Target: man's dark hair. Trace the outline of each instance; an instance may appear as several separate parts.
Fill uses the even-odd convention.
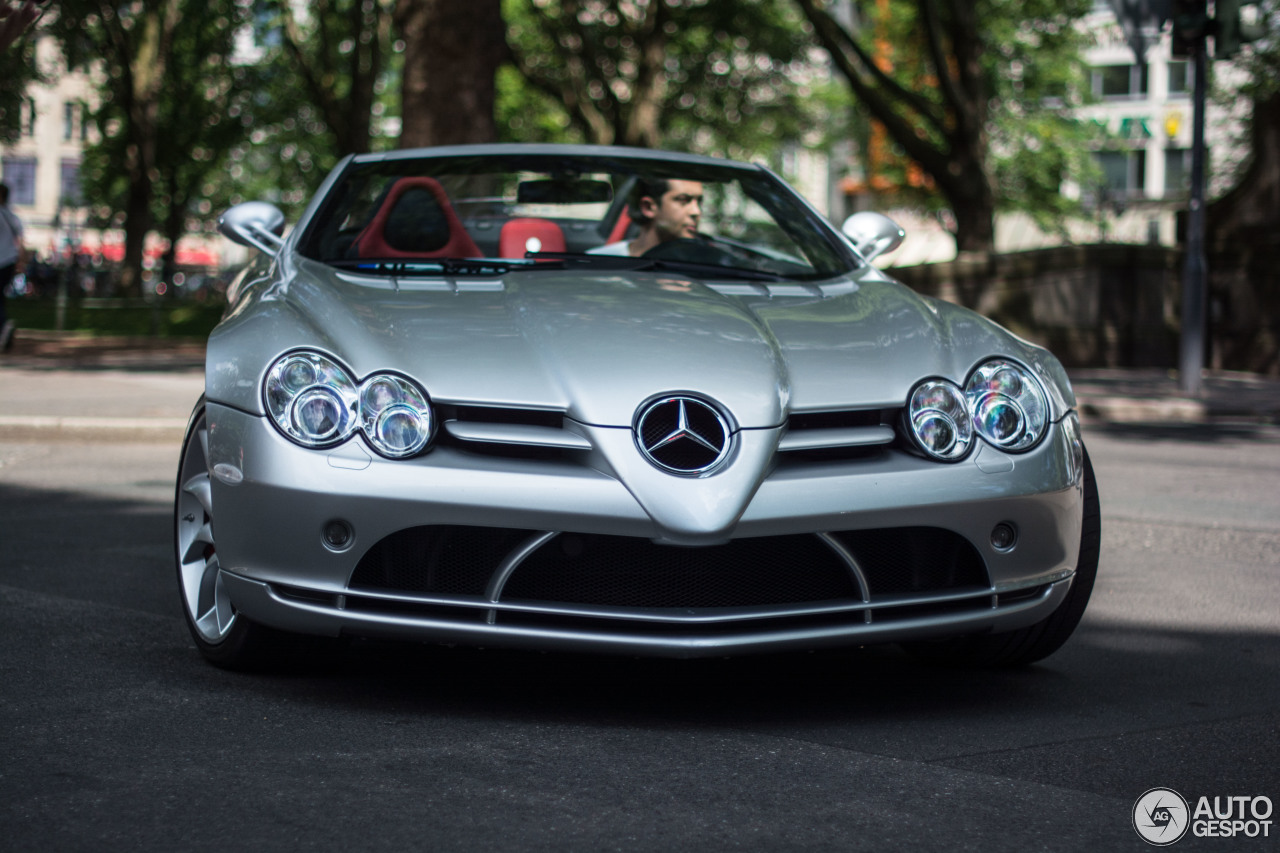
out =
[[[647,222],[648,218],[640,209],[640,200],[646,197],[652,198],[656,202],[660,203],[662,198],[670,189],[670,181],[665,178],[638,177],[632,190],[628,208],[628,213],[633,221],[639,223]]]
[[[0,183],[0,205],[7,204],[10,190],[7,184]]]

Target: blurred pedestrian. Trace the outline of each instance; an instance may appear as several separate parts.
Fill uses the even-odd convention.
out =
[[[40,17],[43,11],[35,0],[26,0],[19,7],[8,0],[0,0],[0,50],[4,50],[11,44],[34,22]]]
[[[23,228],[21,221],[8,207],[9,188],[5,183],[0,183],[0,351],[7,351],[12,347],[14,331],[14,323],[8,319],[5,304],[5,292],[10,285],[16,273],[21,272],[25,259],[25,251],[22,240]]]

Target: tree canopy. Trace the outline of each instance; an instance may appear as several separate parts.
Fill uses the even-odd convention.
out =
[[[104,215],[127,228],[127,265],[140,262],[145,233],[158,227],[172,239],[194,220],[210,221],[224,205],[253,197],[273,200],[293,215],[340,156],[398,146],[487,140],[572,141],[685,149],[745,158],[775,155],[786,141],[822,145],[845,133],[861,137],[864,158],[878,146],[887,151],[871,168],[897,171],[893,183],[952,212],[960,249],[990,248],[996,207],[1015,204],[1051,220],[1071,211],[1059,187],[1089,169],[1088,126],[1068,115],[1083,87],[1079,51],[1085,37],[1073,24],[1091,0],[748,0],[483,0],[467,5],[441,0],[222,0],[133,0],[122,6],[99,0],[66,0],[58,32],[72,61],[97,59],[104,71],[97,123],[103,138],[86,156],[84,185]]]
[[[991,249],[994,243],[994,213],[1002,202],[1050,215],[1062,213],[1069,203],[1059,194],[1062,183],[1091,169],[1086,141],[1093,129],[1069,114],[1085,89],[1081,52],[1086,35],[1074,24],[1090,7],[1090,0],[870,0],[841,7],[826,0],[796,0],[853,96],[857,107],[877,123],[909,161],[917,164],[949,206],[959,251]],[[853,17],[841,17],[840,9],[852,9]]]
[[[742,0],[732,3],[685,0],[509,0],[503,7],[514,65],[525,82],[543,96],[542,111],[563,110],[563,126],[585,142],[757,154],[801,133],[807,124],[802,101],[811,67],[805,62],[809,39],[796,8],[783,0]]]

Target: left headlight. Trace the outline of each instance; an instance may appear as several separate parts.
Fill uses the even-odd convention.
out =
[[[278,359],[267,372],[263,388],[264,403],[274,424],[287,437],[301,445],[314,448],[333,446],[346,440],[359,429],[372,448],[381,455],[398,459],[423,451],[431,438],[434,425],[428,396],[415,384],[402,376],[386,373],[373,374],[357,385],[345,369],[327,356],[311,352],[293,352]]]
[[[1039,382],[1029,371],[1010,361],[997,359],[981,364],[971,375],[965,387],[965,395],[975,428],[981,437],[1002,450],[1017,452],[1028,450],[1037,444],[1045,433],[1049,422],[1049,410],[1046,395]]]

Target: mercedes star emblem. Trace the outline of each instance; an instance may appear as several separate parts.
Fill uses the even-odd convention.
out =
[[[724,461],[730,448],[730,429],[724,417],[711,405],[697,398],[684,396],[662,397],[642,408],[637,418],[635,428],[637,444],[645,458],[660,469],[674,474],[695,475],[710,472]]]

